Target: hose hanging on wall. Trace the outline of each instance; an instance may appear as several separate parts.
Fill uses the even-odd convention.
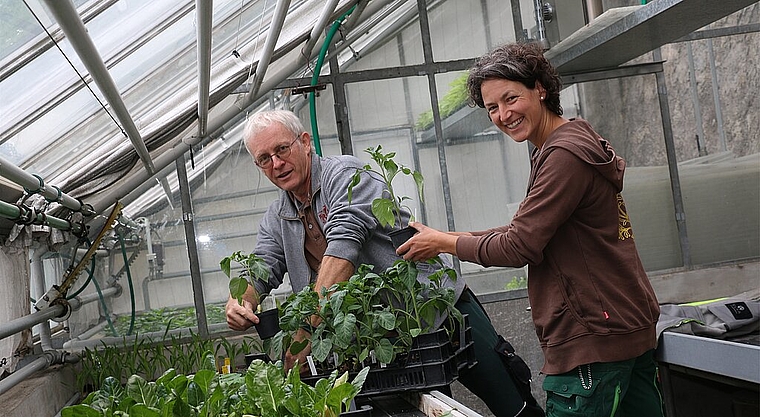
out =
[[[91,260],[90,270],[88,272],[88,276],[87,280],[83,283],[79,289],[72,294],[67,295],[66,299],[69,300],[73,299],[81,293],[88,285],[92,281],[95,269],[96,257],[92,255]]]
[[[333,37],[340,27],[341,23],[355,10],[356,6],[355,4],[354,6],[333,22],[323,43],[317,60],[311,82],[311,86],[316,86],[320,72]],[[317,155],[322,156],[316,112],[315,91],[310,91],[309,96],[310,115],[313,139]]]
[[[126,269],[128,284],[130,295],[131,309],[131,313],[130,324],[127,332],[127,336],[131,336],[134,328],[136,310],[135,305],[134,289],[133,282],[129,265],[129,261],[127,256],[126,251],[123,235],[123,233],[117,233],[120,242],[122,255]]]

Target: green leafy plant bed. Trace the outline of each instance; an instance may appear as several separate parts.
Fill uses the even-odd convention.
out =
[[[349,382],[349,374],[335,372],[319,380],[312,386],[302,381],[297,368],[285,373],[281,362],[269,363],[255,359],[243,374],[231,373],[223,374],[216,371],[213,354],[208,352],[201,370],[192,375],[184,375],[171,368],[154,381],[150,382],[138,375],[132,375],[124,386],[117,379],[110,377],[106,379],[100,389],[88,395],[81,404],[65,407],[61,412],[61,417],[100,417],[123,416],[156,417],[170,416],[181,417],[234,417],[247,416],[272,417],[290,416],[295,417],[336,417],[345,411],[362,388],[368,372],[367,368],[362,370]]]
[[[217,358],[229,358],[231,367],[242,363],[243,355],[254,352],[263,352],[264,347],[261,341],[249,336],[236,341],[229,340],[221,336],[211,339],[207,339],[191,332],[190,338],[182,338],[172,335],[159,340],[141,339],[128,343],[126,339],[120,344],[96,346],[92,348],[85,348],[79,355],[81,359],[76,378],[77,389],[84,395],[101,386],[107,378],[113,378],[123,385],[131,375],[138,375],[147,380],[154,380],[168,369],[174,369],[178,372],[186,374],[194,373],[203,365],[205,352],[213,352]]]
[[[173,330],[197,326],[197,322],[196,311],[194,307],[165,307],[145,311],[136,314],[133,327],[132,334],[143,334]],[[222,303],[206,304],[206,316],[209,324],[219,324],[226,323],[225,307],[223,302]],[[113,323],[116,336],[129,335],[128,330],[130,326],[131,316],[127,315],[119,315]]]

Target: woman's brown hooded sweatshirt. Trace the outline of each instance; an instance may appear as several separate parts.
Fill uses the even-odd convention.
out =
[[[621,194],[625,164],[605,139],[601,138],[585,120],[572,120],[552,132],[541,149],[532,153],[532,166],[527,195],[509,225],[459,237],[457,244],[457,255],[461,260],[474,262],[486,266],[529,266],[528,292],[534,324],[545,357],[544,374],[562,374],[586,363],[622,361],[636,357],[656,346],[655,328],[659,315],[659,306],[636,249],[633,232]]]

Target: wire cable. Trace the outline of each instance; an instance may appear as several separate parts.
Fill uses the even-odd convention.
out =
[[[28,5],[26,0],[23,0],[24,4],[51,40],[80,79],[86,88],[90,91],[93,96],[115,124],[124,136],[128,138],[128,136],[122,127],[100,99],[95,93],[90,86],[58,44],[52,35],[47,29],[30,6]]]

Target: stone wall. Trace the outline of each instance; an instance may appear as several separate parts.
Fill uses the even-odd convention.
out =
[[[760,32],[669,44],[661,48],[670,115],[678,162],[726,151],[738,157],[760,152],[759,128],[760,124],[760,99],[757,88],[760,77]],[[581,91],[580,107],[582,116],[590,121],[601,135],[609,139],[631,166],[665,165],[664,138],[654,74],[587,83],[578,87]],[[760,5],[756,3],[702,29],[727,28],[760,22]],[[629,6],[641,3],[639,1],[604,1],[604,8]],[[717,89],[725,142],[721,136],[715,97],[713,92]],[[692,85],[689,66],[689,46],[692,50],[694,74],[696,86]],[[630,63],[640,63],[654,61],[650,52]],[[710,48],[713,56],[717,83],[712,81]],[[700,140],[704,146],[698,146],[698,123],[702,124],[704,135]],[[695,113],[693,88],[698,98],[699,116]]]

